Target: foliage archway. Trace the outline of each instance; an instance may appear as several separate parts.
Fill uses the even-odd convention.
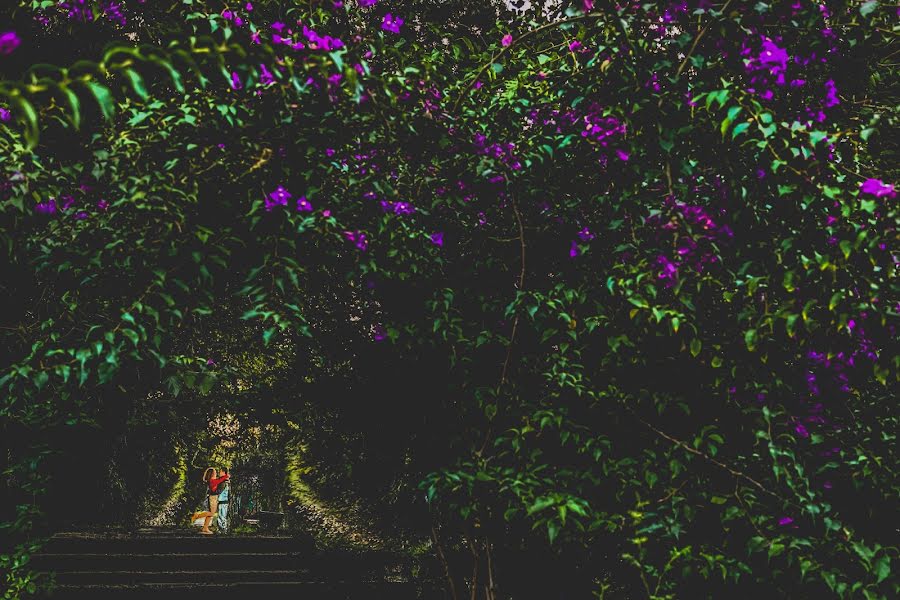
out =
[[[264,346],[290,348],[290,360],[274,376],[286,411],[309,402],[335,408],[342,422],[389,447],[408,503],[429,506],[433,543],[454,594],[521,597],[532,583],[516,561],[540,561],[575,589],[603,597],[718,597],[738,589],[777,595],[886,598],[897,594],[895,499],[897,252],[896,10],[880,2],[561,2],[548,7],[414,2],[22,2],[4,9],[0,93],[4,286],[12,305],[4,314],[6,473],[20,495],[4,510],[18,546],[3,558],[12,598],[32,585],[25,561],[41,504],[30,499],[53,482],[39,459],[52,451],[54,429],[93,416],[121,396],[152,392],[218,394],[242,374],[188,334],[246,322]]]

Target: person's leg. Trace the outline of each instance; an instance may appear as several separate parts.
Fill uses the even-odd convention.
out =
[[[224,532],[227,531],[227,515],[229,503],[225,502],[226,503],[219,503],[218,508],[217,524],[220,531]]]
[[[209,526],[213,520],[217,518],[218,512],[218,497],[214,495],[209,495],[209,513],[210,517],[206,523],[204,527],[208,530]]]

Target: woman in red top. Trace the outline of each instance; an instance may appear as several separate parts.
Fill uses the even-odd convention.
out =
[[[218,510],[218,493],[216,489],[222,482],[229,479],[228,473],[218,478],[216,469],[210,467],[204,472],[203,479],[207,484],[208,498],[208,510],[194,513],[191,519],[191,523],[202,517],[204,520],[200,533],[206,535],[212,535],[213,533],[209,528],[212,519],[216,517]]]

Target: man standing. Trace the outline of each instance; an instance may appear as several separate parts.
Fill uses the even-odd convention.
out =
[[[229,502],[230,480],[225,480],[219,487],[217,520],[218,530],[221,534],[227,532],[228,526],[227,517]],[[228,475],[228,469],[224,467],[220,470],[222,475]]]

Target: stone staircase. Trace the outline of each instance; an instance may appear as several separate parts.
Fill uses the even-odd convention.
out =
[[[398,600],[442,597],[440,591],[392,575],[391,557],[385,553],[343,554],[318,552],[311,538],[270,535],[202,536],[187,530],[143,529],[131,534],[116,532],[73,532],[56,534],[33,560],[33,569],[54,574],[55,587],[43,597],[64,600],[89,598],[98,600],[155,596],[159,598],[246,598],[260,600],[283,598],[338,599],[389,598]]]

